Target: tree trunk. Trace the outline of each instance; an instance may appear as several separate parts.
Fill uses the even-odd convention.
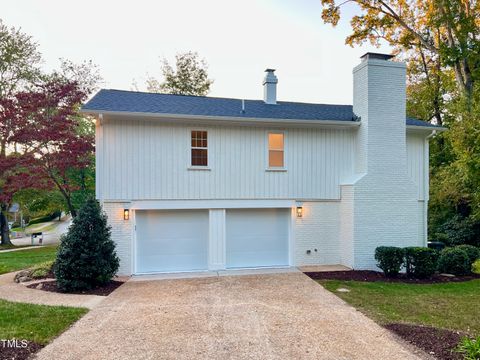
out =
[[[1,241],[1,245],[13,245],[10,240],[9,229],[8,223],[7,219],[3,210],[5,207],[5,205],[1,205],[2,209],[0,209],[0,227]]]
[[[71,201],[71,198],[65,194],[64,194],[67,204],[67,206],[72,217],[73,218],[75,218],[77,216],[77,212],[73,205]]]

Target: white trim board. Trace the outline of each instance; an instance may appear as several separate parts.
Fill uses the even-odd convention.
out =
[[[186,200],[161,200],[157,201],[145,200],[140,201],[133,201],[130,206],[130,209],[137,210],[160,210],[167,209],[171,210],[178,209],[217,209],[240,208],[291,208],[296,206],[296,201],[292,200],[192,200],[194,201]]]

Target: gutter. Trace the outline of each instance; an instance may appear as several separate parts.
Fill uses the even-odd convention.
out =
[[[113,111],[89,110],[80,109],[80,113],[84,114],[93,115],[133,117],[158,118],[162,119],[189,120],[197,120],[213,122],[248,123],[255,123],[262,124],[266,123],[277,124],[315,125],[332,125],[342,127],[356,127],[360,126],[360,121],[320,120],[292,119],[257,118],[243,117],[219,116],[191,115],[173,114],[163,114],[155,113],[135,112]]]
[[[423,204],[424,204],[423,214],[424,220],[424,246],[426,247],[428,244],[428,213],[429,191],[429,139],[430,139],[437,135],[437,130],[439,129],[434,129],[429,135],[425,137],[424,144],[424,200]],[[440,131],[444,131],[447,129],[442,127]]]

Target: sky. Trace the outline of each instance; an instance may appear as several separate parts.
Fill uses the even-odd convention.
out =
[[[59,67],[59,57],[78,62],[89,59],[99,66],[105,88],[130,90],[134,78],[142,91],[147,73],[161,79],[160,58],[166,57],[172,63],[177,52],[196,51],[207,61],[209,75],[214,81],[209,96],[259,99],[263,97],[262,79],[266,68],[274,68],[279,81],[277,89],[278,100],[338,104],[352,104],[352,68],[360,62],[359,57],[368,51],[390,53],[388,46],[376,48],[368,44],[353,48],[345,44],[345,39],[351,31],[349,21],[356,10],[351,4],[343,9],[344,18],[336,28],[322,22],[320,0],[245,0],[239,1],[223,0],[134,0],[83,0],[79,2],[60,0],[17,0],[2,3],[1,19],[9,26],[19,27],[36,41],[43,56],[45,71]]]

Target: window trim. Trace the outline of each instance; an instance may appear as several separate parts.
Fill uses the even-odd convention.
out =
[[[267,130],[265,135],[266,143],[265,148],[266,148],[265,152],[266,164],[265,171],[268,172],[286,172],[287,170],[287,159],[286,155],[287,151],[287,132],[284,130]],[[283,136],[283,166],[281,167],[272,167],[270,166],[269,157],[269,150],[270,152],[269,143],[269,134],[282,134]]]
[[[188,142],[189,140],[188,155],[188,161],[187,170],[210,170],[210,164],[211,158],[210,160],[209,141],[209,132],[207,129],[201,128],[190,128],[188,133],[189,135]],[[207,165],[192,165],[192,149],[203,149],[207,151]],[[202,132],[206,132],[207,134],[207,146],[205,147],[196,147],[192,146],[192,133],[195,131]]]

